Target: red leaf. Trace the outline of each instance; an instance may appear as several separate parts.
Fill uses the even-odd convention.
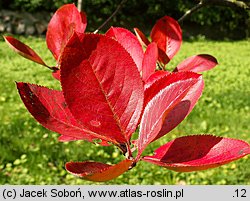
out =
[[[48,25],[47,33],[46,36],[46,40],[48,48],[50,49],[55,59],[58,60],[62,50],[73,33],[75,31],[82,33],[85,31],[87,23],[86,16],[84,13],[80,13],[74,4],[66,4],[58,9],[53,16]]]
[[[159,50],[160,48],[159,54],[160,60],[165,64],[168,62],[166,58],[166,54],[168,56],[170,60],[171,60],[178,51],[181,45],[182,41],[182,32],[180,27],[177,21],[172,18],[168,16],[165,16],[157,21],[152,30],[150,35],[152,39],[152,41],[157,43]]]
[[[60,81],[60,70],[55,70],[52,72],[52,76],[56,79]]]
[[[147,145],[155,139],[160,131],[162,127],[165,118],[174,107],[181,102],[181,101],[188,93],[196,83],[200,80],[199,76],[193,75],[196,73],[187,73],[182,75],[178,74],[171,74],[167,76],[162,78],[169,84],[160,90],[157,89],[153,90],[151,86],[148,90],[152,92],[153,95],[151,99],[146,99],[147,97],[145,95],[145,101],[146,105],[142,116],[139,133],[138,148],[138,158]],[[186,76],[186,79],[182,78]]]
[[[171,60],[165,52],[159,48],[158,49],[158,59],[161,63],[166,64],[170,62],[170,60]]]
[[[213,68],[218,64],[217,60],[213,56],[205,54],[201,54],[199,55],[195,55],[188,58],[183,61],[178,65],[174,71],[190,71],[197,72],[197,73],[209,70]]]
[[[163,71],[158,71],[150,77],[147,82],[144,91],[144,105],[147,105],[150,100],[157,94],[162,90],[171,84],[175,82],[182,81],[190,79],[196,79],[200,78],[201,80],[202,76],[201,75],[193,72],[181,72],[173,73],[169,74],[169,72]]]
[[[99,135],[89,131],[83,128],[74,118],[70,112],[65,102],[63,95],[61,91],[54,90],[32,84],[24,83],[16,83],[21,97],[26,107],[36,120],[46,128],[65,136],[60,138],[61,140],[66,139],[66,135],[70,139],[76,138],[93,142],[94,139],[105,139]]]
[[[189,114],[193,109],[199,98],[201,97],[204,86],[204,81],[201,79],[200,78],[198,82],[191,87],[189,91],[183,99],[169,112],[165,118],[164,122],[160,131],[154,140],[154,141],[158,139],[168,133],[172,130],[184,120]]]
[[[193,136],[186,136],[178,138],[162,146],[156,150],[154,156],[147,156],[143,157],[143,160],[166,168],[180,172],[187,172],[194,171],[203,170],[220,166],[243,157],[250,154],[250,145],[246,142],[240,140],[227,138],[217,137],[210,135],[195,135]]]
[[[140,73],[142,70],[142,63],[144,55],[143,49],[142,48],[140,44],[135,35],[128,30],[123,28],[113,27],[111,27],[106,33],[107,36],[115,38],[128,52],[133,59]]]
[[[144,55],[142,66],[142,78],[145,82],[150,76],[150,75],[154,73],[156,68],[156,65],[158,57],[158,51],[157,44],[153,42],[149,45],[148,46]]]
[[[136,36],[142,47],[147,47],[150,43],[150,42],[147,38],[138,28],[134,28],[134,30],[136,34]]]
[[[171,76],[166,73],[164,75],[164,73],[160,71],[159,75],[153,76],[149,78],[150,82],[146,84],[148,88],[145,88],[145,96],[144,105],[145,105],[160,91],[170,84],[179,80],[185,80],[194,78],[195,79],[199,79],[196,84],[195,84],[190,88],[188,93],[184,96],[180,102],[170,110],[163,121],[162,127],[160,131],[153,141],[163,136],[169,132],[177,126],[182,121],[183,121],[186,116],[191,112],[201,95],[204,87],[204,82],[202,79],[201,75],[191,72],[180,72],[175,75],[177,76]]]
[[[147,80],[144,86],[144,90],[148,89],[151,85],[161,78],[170,74],[170,72],[168,71],[160,70],[158,71],[157,71],[150,75],[150,76]]]
[[[82,34],[78,36],[74,34],[64,50],[61,63],[61,81],[66,101],[73,115],[88,129],[118,143],[129,143],[129,139],[135,130],[142,110],[143,102],[143,84],[136,66],[129,54],[119,43],[111,38],[104,35],[92,34]]]
[[[119,176],[125,172],[129,169],[133,162],[134,161],[126,159],[115,165],[109,165],[97,162],[87,162],[89,161],[83,162],[70,162],[66,163],[66,170],[72,174],[87,180],[101,182],[111,180]]]
[[[40,57],[39,57],[35,51],[28,46],[16,39],[10,36],[4,36],[4,38],[7,44],[16,52],[20,55],[27,59],[28,59],[37,63],[45,66],[48,67]]]

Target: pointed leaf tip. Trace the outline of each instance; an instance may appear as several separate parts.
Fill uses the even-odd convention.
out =
[[[139,42],[140,42],[141,46],[145,48],[146,47],[150,44],[150,42],[147,38],[143,33],[143,32],[138,29],[139,28],[134,28],[134,31]]]
[[[178,65],[174,71],[179,71],[177,72],[184,71],[190,71],[198,73],[209,70],[215,67],[218,63],[215,57],[212,56],[207,54],[198,54],[200,55],[195,55],[188,58],[183,61],[179,64]]]
[[[100,142],[105,144],[105,139],[101,136],[95,133],[91,132],[80,125],[75,119],[71,113],[64,99],[63,93],[60,91],[49,89],[45,87],[40,86],[33,84],[18,82],[16,84],[21,98],[23,102],[28,110],[36,120],[46,128],[62,135],[59,139],[61,141],[81,140],[85,140],[91,142],[96,139],[101,139],[104,141]]]
[[[10,47],[11,48],[17,53],[23,57],[39,64],[44,66],[48,67],[36,52],[28,46],[13,37],[9,36],[3,36],[6,42]]]
[[[250,145],[246,142],[240,140],[228,138],[217,137],[210,135],[195,135],[191,136],[186,136],[178,138],[162,146],[156,150],[154,156],[145,156],[142,160],[173,170],[180,172],[188,172],[208,169],[210,168],[214,168],[238,159],[250,154]]]
[[[130,160],[126,159],[115,165],[110,165],[97,162],[91,162],[87,161],[83,162],[70,162],[66,163],[65,167],[68,172],[74,175],[82,178],[87,180],[99,182],[103,182],[111,180],[119,176],[125,172],[129,169],[133,162],[134,161]]]

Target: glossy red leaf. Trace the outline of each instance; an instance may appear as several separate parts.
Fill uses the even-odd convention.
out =
[[[105,35],[91,34],[74,34],[63,51],[61,66],[61,82],[64,93],[65,99],[74,117],[82,123],[85,127],[94,132],[104,136],[111,141],[116,141],[117,144],[124,143],[128,144],[131,136],[135,130],[142,110],[143,102],[143,84],[136,66],[133,60],[127,51],[115,40]]]
[[[123,28],[115,27],[111,27],[106,33],[107,36],[115,38],[128,52],[133,59],[140,73],[142,70],[142,63],[144,55],[143,49],[142,48],[139,42],[134,34],[128,30]]]
[[[165,64],[169,62],[167,58],[167,57],[171,60],[178,51],[180,48],[182,41],[182,32],[180,27],[177,21],[172,18],[168,16],[166,16],[158,20],[152,29],[150,36],[151,36],[152,42],[156,42],[158,46],[159,50],[159,56],[161,61]]]
[[[250,154],[250,145],[246,142],[240,140],[227,138],[217,137],[210,135],[194,135],[192,136],[186,136],[178,138],[162,146],[156,150],[154,156],[147,156],[143,157],[143,160],[166,168],[180,172],[186,172],[202,170],[217,167],[230,162],[238,159]]]
[[[201,54],[199,55],[195,55],[188,58],[183,61],[179,64],[178,65],[174,71],[190,71],[197,72],[197,73],[209,70],[213,68],[218,64],[217,60],[213,56],[205,54]]]
[[[48,25],[47,31],[46,38],[47,45],[56,60],[58,60],[62,50],[73,33],[75,31],[82,33],[84,33],[85,30],[87,25],[87,21],[86,16],[84,13],[80,13],[74,4],[66,4],[58,9],[53,16]]]
[[[149,77],[144,85],[144,90],[148,89],[151,85],[155,83],[155,82],[163,77],[164,77],[170,74],[170,72],[168,71],[162,70],[158,70],[160,71],[157,71],[150,75],[150,77]]]
[[[154,43],[149,44],[145,52],[142,64],[142,78],[145,82],[150,76],[150,75],[154,73],[156,69],[156,65],[158,57],[158,51],[157,44],[153,42]]]
[[[137,28],[134,28],[134,30],[136,34],[136,36],[142,47],[146,48],[150,43],[150,42],[146,36]]]
[[[129,169],[133,162],[134,161],[126,159],[115,165],[109,165],[98,162],[91,162],[87,161],[83,162],[70,162],[66,163],[66,170],[72,174],[87,180],[101,182],[111,180],[119,176],[125,172]]]
[[[145,95],[144,104],[144,108],[148,102],[161,90],[170,84],[181,79],[185,80],[191,78],[199,78],[196,84],[194,84],[190,90],[184,98],[177,105],[172,108],[163,121],[162,127],[160,131],[156,137],[151,141],[154,141],[163,136],[169,132],[177,126],[191,112],[201,95],[204,87],[204,82],[202,79],[201,75],[191,72],[182,72],[178,74],[179,75],[174,77],[170,76],[170,72],[160,70],[162,71],[157,71],[149,77],[147,81],[144,86]],[[137,145],[137,142],[133,143]]]
[[[146,84],[146,87],[144,87],[144,105],[147,105],[150,100],[156,96],[161,90],[165,88],[171,84],[179,81],[183,81],[191,79],[202,79],[202,76],[199,74],[192,72],[183,72],[171,73],[163,71],[157,71],[156,73],[151,76],[148,80]]]
[[[201,75],[191,72],[179,72],[175,76],[171,76],[166,73],[159,73],[159,75],[157,75],[149,79],[149,84],[147,83],[147,87],[145,90],[145,97],[144,104],[146,105],[154,96],[171,83],[175,82],[179,80],[185,80],[195,78],[193,79],[198,79],[197,83],[196,83],[190,88],[188,93],[184,96],[180,102],[170,110],[163,121],[162,127],[160,131],[153,141],[163,136],[169,132],[173,129],[184,120],[185,117],[191,112],[201,95],[204,87],[204,82]]]
[[[145,107],[144,112],[142,116],[139,133],[138,148],[138,158],[146,146],[156,138],[162,127],[164,121],[166,117],[169,113],[176,105],[180,103],[183,98],[185,97],[195,84],[199,81],[199,77],[193,76],[188,75],[193,73],[186,73],[186,77],[190,77],[184,80],[182,75],[173,73],[161,79],[165,79],[168,83],[165,87],[160,90],[156,89],[157,93],[149,100],[145,99],[146,106]],[[156,91],[151,90],[153,94]]]
[[[20,55],[24,57],[25,58],[37,63],[45,66],[48,67],[36,52],[28,46],[23,43],[20,41],[10,36],[4,36],[4,38],[7,44],[16,52]]]
[[[70,112],[67,105],[64,100],[63,93],[60,91],[50,89],[33,84],[23,83],[18,82],[17,86],[20,95],[26,107],[35,119],[46,128],[53,131],[65,136],[60,138],[60,140],[65,141],[67,135],[68,139],[75,139],[73,138],[85,140],[92,142],[96,139],[101,139],[105,141],[105,138],[95,133],[89,131],[82,127],[74,118]]]
[[[203,79],[199,79],[196,84],[195,84],[191,87],[189,91],[183,99],[169,112],[165,118],[164,122],[160,131],[154,140],[156,140],[161,137],[168,133],[181,123],[189,114],[193,109],[199,98],[201,97],[204,86],[204,82]]]

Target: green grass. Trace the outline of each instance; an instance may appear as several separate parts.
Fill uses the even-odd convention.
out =
[[[61,143],[57,141],[58,134],[48,131],[37,123],[28,112],[20,99],[15,86],[15,81],[20,81],[34,83],[53,88],[60,88],[59,83],[53,79],[48,69],[24,59],[10,50],[4,42],[0,40],[0,161],[0,184],[94,184],[75,177],[67,173],[64,168],[64,163],[71,160],[75,161],[94,160],[102,162],[115,163],[123,159],[116,147],[105,147],[97,146],[82,141],[66,143]],[[203,73],[205,81],[205,89],[201,98],[193,111],[177,128],[160,140],[154,143],[145,152],[152,153],[155,148],[176,137],[190,134],[211,133],[220,136],[243,139],[250,142],[249,128],[250,116],[250,41],[226,42],[198,41],[200,42],[184,42],[180,52],[168,66],[171,70],[176,64],[185,58],[194,54],[205,53],[211,54],[217,58],[220,65],[211,71]],[[246,184],[250,185],[250,169],[249,156],[239,160],[215,169],[189,173],[178,173],[144,162],[138,163],[136,167],[106,184]],[[36,50],[49,65],[55,64],[50,53],[46,48],[45,40],[41,38],[21,38],[21,40]]]

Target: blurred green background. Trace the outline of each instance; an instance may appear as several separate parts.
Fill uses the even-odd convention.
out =
[[[17,92],[14,81],[20,81],[34,83],[56,89],[60,89],[59,82],[53,79],[49,70],[25,59],[16,54],[1,40],[0,45],[0,72],[1,76],[0,89],[0,184],[92,184],[90,182],[79,179],[67,173],[64,168],[65,161],[76,161],[93,160],[101,162],[116,163],[123,158],[118,150],[114,147],[101,147],[82,141],[63,143],[57,141],[58,134],[48,131],[36,122],[26,109]],[[167,67],[172,70],[180,61],[189,56],[201,53],[210,53],[219,60],[219,66],[212,70],[204,73],[205,87],[203,95],[192,112],[178,127],[160,140],[148,147],[145,154],[152,154],[157,147],[178,136],[193,134],[210,133],[220,136],[242,139],[250,142],[249,128],[250,116],[250,60],[249,56],[250,48],[249,41],[236,41],[217,42],[200,39],[193,41],[185,41],[180,51]],[[116,179],[106,184],[250,184],[249,156],[239,160],[215,169],[191,173],[178,173],[144,162],[138,163],[136,167]],[[20,37],[21,40],[36,50],[49,65],[55,64],[51,54],[47,49],[44,38]]]
[[[184,32],[185,37],[189,37],[201,34],[206,36],[211,39],[224,39],[222,38],[239,39],[249,37],[250,27],[250,10],[239,9],[235,6],[231,7],[219,6],[206,6],[193,14],[183,22],[182,27],[185,31]],[[103,30],[108,29],[111,25],[124,26],[130,29],[137,27],[142,29],[146,32],[150,31],[156,20],[166,15],[168,15],[176,19],[178,19],[188,10],[197,4],[199,0],[128,0],[126,2],[118,13]],[[83,10],[87,13],[88,21],[88,30],[93,31],[100,25],[114,12],[121,0],[83,0]],[[73,3],[77,4],[77,0],[0,0],[0,9],[6,9],[22,11],[27,11],[33,13],[44,11],[53,12],[65,3]],[[242,0],[244,1],[249,3],[249,0]]]
[[[183,23],[185,39],[180,51],[166,67],[171,70],[184,59],[195,54],[208,53],[218,58],[219,65],[215,69],[203,73],[205,84],[203,95],[190,115],[175,129],[166,136],[150,145],[146,150],[144,154],[152,154],[156,148],[175,138],[183,135],[209,133],[219,136],[241,139],[250,142],[249,128],[250,112],[250,41],[246,39],[248,28],[246,22],[249,17],[249,11],[220,7],[206,7]],[[60,83],[53,79],[49,70],[25,59],[13,52],[1,38],[0,43],[0,171],[0,184],[97,184],[79,179],[67,173],[64,168],[64,164],[68,161],[76,161],[93,160],[113,164],[118,162],[124,158],[115,147],[102,147],[82,141],[63,143],[57,141],[58,134],[48,131],[36,122],[26,109],[19,96],[15,86],[15,81],[29,82],[60,90]],[[249,156],[218,168],[203,171],[188,173],[178,173],[144,162],[138,163],[136,167],[114,180],[103,184],[246,184],[250,185],[250,163]],[[124,26],[130,29],[135,26],[148,33],[157,19],[167,14],[177,19],[189,8],[193,6],[196,1],[180,1],[150,0],[140,1],[130,0],[107,26],[114,25]],[[94,31],[113,12],[120,1],[102,0],[91,1],[84,0],[84,8],[88,17],[88,31]],[[42,9],[52,12],[64,3],[73,2],[69,0],[54,1],[36,0],[1,0],[0,9],[24,10],[34,12]],[[55,65],[53,58],[46,45],[44,36],[37,37],[17,36],[20,40],[34,49],[45,60],[48,65]],[[207,30],[213,30],[213,35],[198,29],[192,30],[192,26],[203,27]]]

